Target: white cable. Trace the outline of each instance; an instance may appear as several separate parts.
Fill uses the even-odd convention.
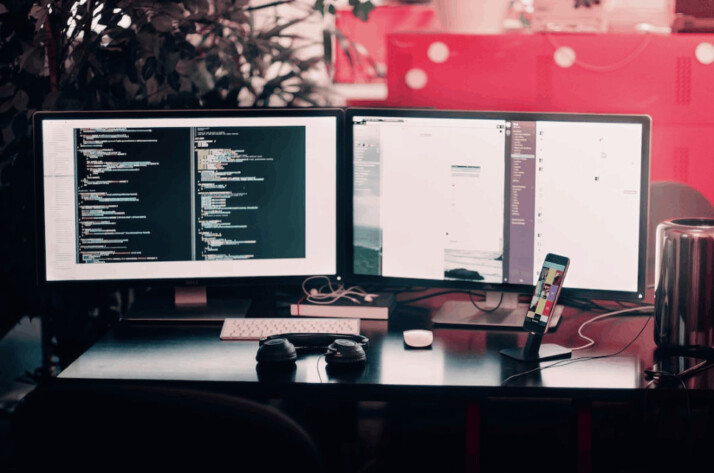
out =
[[[648,34],[644,34],[642,40],[632,52],[622,59],[611,64],[603,66],[591,64],[581,61],[576,58],[575,64],[586,70],[593,72],[612,72],[633,62],[648,46],[651,40],[652,35]],[[562,46],[549,34],[544,35],[556,50]]]
[[[569,350],[573,351],[582,350],[590,347],[594,345],[595,341],[582,333],[583,328],[588,325],[599,320],[620,314],[638,311],[645,309],[654,309],[654,306],[638,306],[640,307],[635,307],[611,312],[602,314],[587,321],[582,324],[581,325],[578,330],[578,335],[583,339],[588,341],[588,343],[579,347],[572,348]]]
[[[329,277],[325,276],[312,276],[305,279],[302,284],[302,288],[308,302],[315,304],[323,304],[325,305],[334,303],[343,298],[358,304],[363,301],[368,303],[378,296],[377,294],[372,294],[357,286],[352,286],[347,288],[341,283],[335,287]],[[327,282],[318,288],[307,289],[307,283],[316,279],[323,279]]]

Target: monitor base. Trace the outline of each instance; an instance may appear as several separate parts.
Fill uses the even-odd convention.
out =
[[[503,293],[503,300],[500,300],[500,293],[487,293],[485,303],[479,305],[486,311],[477,309],[471,301],[446,301],[436,312],[432,318],[433,325],[444,325],[477,328],[513,329],[523,330],[523,325],[528,308],[528,304],[518,302],[518,293]],[[563,305],[556,305],[548,331],[554,330],[560,321],[563,310]]]
[[[169,321],[222,322],[227,318],[240,318],[245,317],[251,304],[251,300],[224,296],[208,298],[205,287],[193,287],[189,288],[175,288],[173,302],[167,297],[143,297],[136,300],[130,310],[123,316],[121,320],[150,322]]]
[[[571,358],[572,354],[572,350],[556,344],[544,344],[540,346],[538,351],[534,353],[528,353],[528,350],[524,347],[504,349],[500,350],[501,354],[510,358],[525,362],[554,360]]]

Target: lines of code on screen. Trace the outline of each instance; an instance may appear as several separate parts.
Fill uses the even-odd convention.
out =
[[[77,196],[77,263],[87,263],[216,260],[264,258],[303,258],[306,252],[305,126],[285,127],[191,127],[89,128],[75,129]]]
[[[305,126],[282,126],[278,127],[265,127],[195,128],[196,177],[197,257],[206,260],[261,258],[305,258]]]
[[[155,261],[178,261],[191,259],[191,215],[190,156],[186,151],[190,145],[190,128],[92,128],[75,130],[76,147],[78,263],[97,263]]]

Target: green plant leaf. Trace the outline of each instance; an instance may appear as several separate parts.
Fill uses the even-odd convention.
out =
[[[294,0],[276,0],[278,1],[269,2],[264,4],[245,7],[245,11],[252,11],[279,6],[285,4],[293,3]],[[249,3],[247,0],[242,2],[247,5]]]
[[[248,15],[244,10],[240,9],[236,9],[231,12],[229,16],[231,20],[237,23],[242,24],[247,22],[248,20]]]
[[[125,90],[125,95],[129,101],[135,101],[137,96],[140,91],[140,85],[133,82],[126,76],[124,76],[123,81],[123,86]]]
[[[176,43],[176,47],[179,52],[181,57],[189,59],[195,58],[198,54],[194,45],[187,41],[180,41]]]
[[[31,47],[23,53],[20,59],[20,68],[33,75],[38,75],[42,73],[45,63],[45,58],[44,49],[40,47]]]
[[[4,102],[0,103],[0,113],[4,113],[10,110],[13,106],[14,100],[8,99],[7,98]]]
[[[197,30],[196,29],[196,23],[188,17],[180,21],[178,25],[180,31],[185,35],[190,34],[195,34]]]
[[[0,87],[0,98],[8,97],[14,95],[16,89],[15,85],[11,82],[7,82],[1,86]]]
[[[144,64],[142,68],[142,79],[147,80],[154,75],[156,71],[157,61],[155,57],[149,57]]]
[[[171,31],[172,23],[172,19],[167,15],[163,14],[159,14],[151,17],[151,23],[157,31],[162,32],[167,32]]]
[[[127,29],[119,27],[113,28],[108,28],[103,31],[103,34],[109,36],[111,40],[110,44],[124,44],[128,42],[134,38],[134,31],[130,29]]]
[[[283,30],[292,26],[305,20],[305,18],[296,18],[281,24],[277,25],[270,29],[265,31],[260,32],[258,35],[259,38],[271,38],[277,36],[281,34]]]
[[[207,69],[205,63],[199,62],[198,64],[194,64],[194,70],[190,77],[191,81],[195,87],[199,95],[203,95],[215,89],[215,80],[213,75]]]
[[[189,11],[190,13],[194,14],[198,13],[199,5],[199,1],[197,0],[183,0],[183,4],[185,9]]]
[[[105,22],[100,22],[100,24],[105,24],[107,28],[116,28],[118,24],[121,20],[123,16],[120,12],[113,14],[107,18]]]
[[[179,73],[175,71],[173,71],[167,75],[167,82],[170,87],[176,91],[180,89],[181,82]]]
[[[20,89],[16,93],[13,100],[13,105],[15,109],[22,112],[26,110],[29,102],[29,96],[24,90]]]
[[[313,57],[303,60],[298,60],[296,63],[297,67],[302,71],[307,71],[313,68],[323,60],[319,57]]]
[[[338,43],[340,47],[343,51],[347,59],[350,66],[354,66],[354,59],[351,52],[350,47],[350,43],[349,41],[340,30],[336,30],[335,34]]]
[[[40,4],[34,4],[30,11],[29,16],[33,18],[38,22],[42,24],[44,21],[48,13],[48,11],[46,7]]]
[[[324,61],[328,64],[332,64],[332,58],[333,54],[332,47],[332,33],[328,30],[323,30],[323,34],[324,56]]]
[[[363,21],[367,21],[370,13],[375,7],[370,0],[366,2],[353,5],[353,15]]]
[[[21,137],[26,135],[31,132],[29,125],[28,127],[29,122],[25,113],[17,113],[13,119],[12,124],[12,130],[15,136]]]
[[[2,134],[3,140],[5,143],[9,143],[15,139],[15,135],[11,127],[7,127],[2,129]]]
[[[177,73],[183,76],[187,76],[191,74],[195,69],[193,61],[182,59],[176,63],[175,70]]]
[[[184,9],[180,4],[174,3],[165,3],[161,5],[160,11],[168,16],[173,19],[177,20],[183,18],[184,14]]]

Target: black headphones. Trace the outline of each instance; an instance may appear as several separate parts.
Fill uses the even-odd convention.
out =
[[[298,358],[297,352],[302,349],[309,350],[326,349],[325,358],[328,365],[335,366],[356,366],[363,365],[367,359],[365,351],[368,347],[369,339],[363,335],[347,334],[301,333],[288,333],[269,336],[260,340],[256,358],[258,365],[267,366],[281,366],[292,365]]]

